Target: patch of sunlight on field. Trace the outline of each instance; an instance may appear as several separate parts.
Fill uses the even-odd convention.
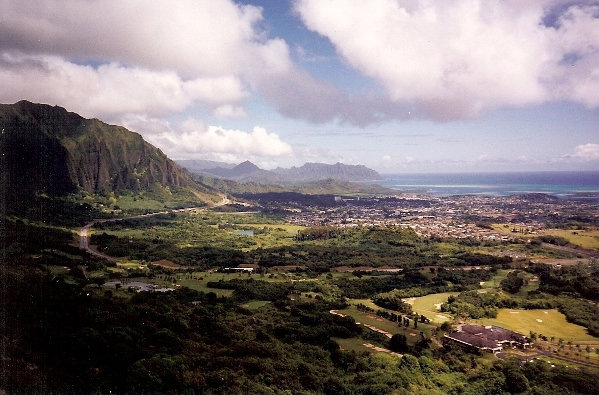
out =
[[[331,339],[338,343],[341,349],[346,350],[359,352],[368,351],[370,350],[363,344],[365,343],[369,343],[365,340],[360,338],[355,337],[349,338],[344,338],[332,337]]]
[[[476,320],[476,322],[485,325],[493,325],[513,330],[528,336],[531,331],[549,337],[561,338],[566,341],[599,341],[599,339],[588,334],[584,327],[567,322],[566,317],[556,309],[515,310],[513,309],[499,309],[497,317],[493,319],[489,318]]]

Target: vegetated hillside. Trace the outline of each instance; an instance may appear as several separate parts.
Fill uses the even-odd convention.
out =
[[[188,189],[215,195],[211,189],[197,184],[192,178],[157,148],[148,143],[138,134],[119,126],[109,125],[97,119],[86,119],[61,107],[21,101],[11,105],[0,105],[0,151],[2,155],[0,161],[0,185],[7,198],[23,198],[29,195],[42,194],[61,196],[82,190],[93,195],[124,191],[143,191],[156,185]]]
[[[329,179],[309,182],[291,183],[287,183],[282,185],[270,184],[263,184],[251,181],[247,182],[239,182],[231,180],[211,177],[203,175],[194,175],[193,179],[204,185],[209,186],[219,191],[236,195],[255,194],[292,192],[311,195],[319,194],[338,195],[349,195],[362,194],[366,195],[385,194],[395,194],[397,191],[377,185],[365,184],[354,182]]]
[[[219,166],[212,168],[208,168],[201,163],[194,163],[194,161],[179,161],[178,163],[196,174],[211,177],[216,177],[243,182],[254,182],[262,184],[287,184],[320,181],[331,179],[338,181],[356,181],[377,179],[381,178],[377,172],[362,165],[347,165],[340,163],[332,165],[320,163],[307,163],[300,167],[293,167],[288,169],[282,168],[278,168],[270,171],[261,169],[250,161],[246,161],[234,166]]]
[[[261,169],[250,161],[245,161],[231,168],[223,167],[218,167],[204,170],[205,173],[222,178],[236,180],[252,180],[256,179],[273,181],[272,174],[268,171]]]
[[[196,159],[191,159],[187,160],[174,160],[178,165],[186,169],[191,172],[195,173],[199,173],[203,170],[211,169],[219,167],[221,168],[232,169],[236,165],[231,163],[217,161]]]
[[[272,171],[286,180],[295,182],[310,181],[314,181],[328,179],[332,179],[346,181],[354,181],[380,179],[381,177],[377,172],[362,165],[347,165],[338,162],[332,165],[320,163],[307,163],[300,167],[293,167],[288,169],[278,168]]]

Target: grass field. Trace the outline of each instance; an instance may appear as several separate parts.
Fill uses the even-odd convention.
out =
[[[442,313],[439,310],[440,304],[444,303],[450,295],[457,295],[459,292],[448,292],[442,293],[432,294],[420,297],[410,298],[404,299],[407,303],[411,304],[414,312],[422,315],[422,314],[433,322],[439,324],[452,319],[450,315]],[[386,310],[390,312],[394,312],[392,310],[384,309],[374,304],[371,299],[352,299],[349,301],[351,305],[363,304],[375,310]]]
[[[456,292],[448,292],[442,293],[432,294],[420,297],[405,299],[406,302],[411,304],[414,311],[428,318],[435,323],[442,323],[451,320],[452,316],[440,312],[440,305],[445,302],[446,302],[449,296],[459,294]]]
[[[549,310],[522,310],[500,309],[496,318],[492,319],[481,319],[476,322],[485,325],[493,325],[513,330],[528,336],[530,331],[550,337],[560,338],[566,341],[588,341],[599,342],[599,338],[589,335],[584,327],[567,322],[565,316],[555,309]]]
[[[243,227],[263,229],[265,227],[269,229],[281,229],[293,235],[296,235],[298,230],[305,229],[305,226],[284,223],[276,224],[252,223],[242,223]]]
[[[409,344],[414,344],[420,339],[419,335],[421,331],[430,336],[430,332],[433,326],[425,324],[419,323],[418,328],[414,329],[412,320],[411,319],[409,328],[401,327],[396,323],[390,321],[377,316],[373,313],[363,312],[353,306],[339,311],[339,313],[353,317],[356,322],[372,326],[389,333],[392,335],[400,333],[406,335]]]
[[[588,249],[599,249],[599,230],[572,230],[550,229],[542,232],[542,234],[557,236],[565,238],[572,244],[577,245],[583,248]]]
[[[168,284],[170,278],[176,278],[177,280],[176,284],[200,291],[205,292],[213,292],[219,296],[230,296],[233,291],[225,289],[211,288],[207,286],[208,282],[228,281],[232,279],[247,279],[252,278],[258,281],[258,280],[271,282],[283,282],[290,281],[290,277],[285,274],[277,274],[272,277],[268,275],[262,276],[258,274],[252,274],[251,276],[245,273],[220,273],[212,271],[207,271],[203,272],[193,272],[192,274],[182,273],[176,273],[159,276],[152,281],[166,281]]]
[[[524,272],[520,273],[520,274],[527,282],[527,284],[523,286],[519,292],[518,291],[517,296],[525,297],[528,296],[529,292],[535,291],[539,288],[539,284],[538,277],[530,273]]]
[[[251,301],[242,305],[242,306],[247,308],[251,310],[256,310],[267,305],[271,303],[272,302],[268,301],[257,300],[255,301]]]
[[[166,221],[154,218],[139,219],[129,223],[110,223],[98,226],[91,231],[95,233],[105,233],[119,237],[149,241],[157,239],[168,240],[174,245],[181,249],[208,245],[214,247],[233,248],[245,251],[261,248],[272,248],[293,245],[298,230],[303,228],[302,226],[287,224],[280,220],[256,214],[220,213],[202,211],[198,213],[180,213]],[[254,230],[254,236],[237,234],[241,230]]]
[[[503,270],[498,270],[497,274],[494,275],[490,280],[485,282],[481,284],[482,289],[486,289],[499,288],[500,286],[500,282],[504,279],[505,279],[507,275],[509,272],[509,270],[501,269]]]
[[[554,229],[547,229],[538,231],[534,234],[530,234],[526,236],[535,237],[545,235],[549,235],[562,237],[568,240],[571,244],[579,246],[586,249],[599,249],[599,230],[576,230]],[[508,235],[514,235],[511,231],[512,226],[505,227],[505,224],[495,224],[493,226],[494,230]]]
[[[371,342],[358,337],[348,338],[340,338],[334,337],[331,339],[338,343],[341,349],[350,351],[361,352],[370,352],[382,355],[388,355],[389,357],[396,358],[388,362],[395,363],[400,356],[400,354],[392,354],[388,352],[381,349],[377,349],[372,347],[368,347],[364,344],[372,344]]]

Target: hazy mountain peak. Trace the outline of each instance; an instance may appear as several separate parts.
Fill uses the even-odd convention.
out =
[[[233,169],[234,170],[240,173],[248,173],[261,170],[259,167],[248,160],[245,161],[235,166]]]

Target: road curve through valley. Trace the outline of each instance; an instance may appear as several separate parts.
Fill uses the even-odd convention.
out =
[[[163,214],[183,212],[194,210],[204,210],[225,205],[230,203],[230,200],[225,196],[223,196],[221,201],[211,205],[198,207],[179,209],[175,209],[168,211],[163,211],[126,217],[93,220],[80,228],[78,233],[80,239],[79,244],[79,248],[84,250],[90,254],[98,257],[112,261],[116,261],[118,259],[98,251],[90,247],[91,229],[97,223],[116,222],[128,219],[133,219],[144,218]]]

